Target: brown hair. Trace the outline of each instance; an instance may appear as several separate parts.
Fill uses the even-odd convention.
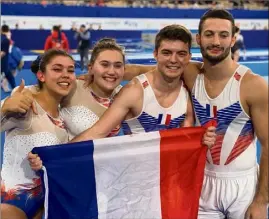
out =
[[[200,20],[199,25],[198,31],[201,36],[201,34],[204,22],[208,19],[212,19],[213,18],[229,20],[231,22],[232,26],[232,36],[236,35],[235,34],[236,29],[235,28],[235,22],[232,14],[226,10],[224,9],[210,9],[202,16]]]
[[[63,56],[68,57],[71,59],[75,62],[72,56],[65,51],[64,50],[56,49],[51,49],[49,50],[48,50],[43,54],[37,57],[36,60],[33,61],[31,65],[31,71],[36,75],[38,71],[44,72],[46,71],[46,67],[54,57],[59,56]],[[40,88],[42,88],[43,84],[42,82],[38,80],[39,89]]]
[[[123,61],[125,64],[125,54],[122,48],[116,43],[115,39],[111,38],[104,38],[100,40],[95,44],[95,45],[92,52],[89,64],[92,65],[93,65],[97,58],[100,53],[106,50],[113,50],[117,51],[121,53],[123,57]]]
[[[191,32],[184,27],[184,26],[173,24],[174,25],[169,25],[161,29],[157,35],[156,34],[155,43],[155,50],[157,51],[160,46],[161,42],[164,40],[179,40],[185,43],[188,43],[189,51],[190,51],[192,43],[192,37]]]

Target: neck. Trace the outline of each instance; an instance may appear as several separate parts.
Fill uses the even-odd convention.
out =
[[[90,86],[94,93],[98,96],[104,98],[109,98],[113,92],[114,91],[106,91],[101,89],[97,84],[93,82],[94,83],[90,84]]]
[[[174,91],[174,90],[179,88],[180,86],[180,76],[176,78],[171,79],[166,77],[156,69],[150,73],[152,77],[153,86],[159,91],[164,92],[169,92]]]
[[[222,79],[231,77],[234,72],[238,66],[239,64],[233,61],[229,55],[227,58],[217,64],[212,64],[206,59],[202,60],[204,61],[203,69],[204,67],[205,72],[205,76],[210,80],[224,80]]]
[[[61,102],[62,98],[58,98],[51,94],[47,91],[43,89],[41,89],[39,93],[37,93],[35,98],[44,110],[50,115],[55,118],[59,116],[59,112],[58,108]]]

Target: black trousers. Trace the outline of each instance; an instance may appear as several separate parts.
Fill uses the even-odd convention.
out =
[[[89,48],[82,48],[84,49],[79,49],[80,59],[80,64],[81,70],[84,70],[85,68],[87,69],[88,64],[89,60],[88,55],[89,57]]]

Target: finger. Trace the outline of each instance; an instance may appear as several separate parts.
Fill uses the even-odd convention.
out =
[[[202,143],[210,149],[214,144],[210,141],[205,141],[207,140],[203,141],[204,142]]]
[[[23,108],[18,108],[17,111],[17,113],[24,114],[28,113],[27,112],[27,110]]]
[[[20,93],[24,90],[25,84],[25,83],[24,79],[21,79],[21,82],[18,89],[17,88],[17,92],[21,92]]]
[[[24,99],[19,102],[24,105],[26,105],[29,109],[31,106],[31,102],[29,100],[25,99]]]
[[[34,165],[30,167],[35,171],[38,171],[42,169],[42,165]]]
[[[208,137],[216,137],[216,133],[214,132],[207,132],[204,134]]]
[[[29,91],[25,89],[23,90],[25,91],[22,91],[23,96],[26,100],[26,98],[32,101],[33,101],[34,97],[33,99],[33,94]]]
[[[30,106],[24,103],[25,102],[20,102],[18,106],[18,107],[27,111],[30,109]]]
[[[38,115],[38,113],[36,105],[35,106],[34,102],[32,102],[31,107],[34,114]]]
[[[207,129],[207,131],[212,132],[216,131],[216,127],[213,126],[209,126]]]
[[[27,108],[27,105],[21,102],[15,107],[9,109],[11,110],[8,111],[16,113],[22,113],[23,114],[27,112],[29,108],[28,106]]]
[[[41,160],[35,161],[37,160],[33,160],[30,165],[33,166],[42,166],[42,161]]]
[[[31,105],[34,100],[32,93],[26,92],[27,93],[22,92],[23,95],[23,99],[26,100],[27,100]]]
[[[28,153],[28,158],[30,159],[37,158],[39,156],[36,154],[34,154],[31,152]]]
[[[206,141],[213,142],[213,143],[217,140],[215,139],[217,138],[213,137],[204,136],[203,140]]]
[[[42,166],[42,161],[39,157],[37,158],[29,159],[30,164],[31,168],[33,166]]]
[[[216,137],[212,136],[204,136],[203,140],[215,142],[216,141]]]
[[[33,164],[37,164],[41,162],[41,160],[39,156],[37,154],[35,157],[33,156],[29,158],[29,162],[31,162]]]

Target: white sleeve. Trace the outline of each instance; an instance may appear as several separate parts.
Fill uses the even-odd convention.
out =
[[[33,115],[32,110],[29,110],[26,114],[14,113],[13,114],[1,117],[1,132],[8,131],[15,128],[24,129],[28,129],[30,126],[32,121],[32,117]]]

